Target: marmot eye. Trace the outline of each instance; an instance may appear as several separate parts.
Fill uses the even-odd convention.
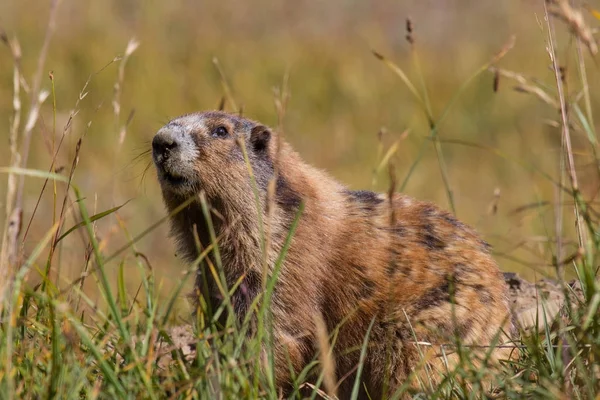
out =
[[[212,136],[217,137],[225,137],[228,135],[228,131],[226,127],[223,126],[219,126],[212,131]]]

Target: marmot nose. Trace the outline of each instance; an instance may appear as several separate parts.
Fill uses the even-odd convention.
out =
[[[161,131],[155,135],[152,141],[152,147],[154,155],[160,160],[168,158],[169,154],[178,147],[178,143],[176,137],[171,132],[167,131]]]

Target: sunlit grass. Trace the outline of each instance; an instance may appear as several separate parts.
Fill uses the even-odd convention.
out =
[[[442,42],[431,12],[414,4],[410,41],[404,41],[404,20],[384,21],[377,9],[322,13],[340,23],[330,27],[302,6],[296,17],[266,5],[240,6],[225,14],[228,2],[182,12],[177,3],[157,3],[148,8],[130,9],[127,2],[94,2],[62,2],[57,9],[56,31],[49,42],[47,61],[40,66],[38,49],[46,39],[48,10],[32,13],[29,2],[1,4],[0,13],[13,16],[2,21],[5,59],[14,61],[0,63],[0,115],[18,146],[1,150],[0,185],[14,191],[5,179],[24,180],[20,235],[11,283],[1,309],[0,348],[0,392],[4,397],[111,398],[276,398],[268,309],[277,274],[265,281],[264,292],[252,305],[258,317],[257,336],[247,340],[250,316],[241,324],[230,315],[223,327],[217,319],[231,305],[226,301],[216,311],[201,302],[195,319],[184,297],[202,257],[189,267],[175,260],[173,245],[167,241],[166,219],[147,148],[154,131],[170,118],[183,113],[220,106],[280,128],[307,161],[328,170],[354,188],[389,189],[389,164],[399,189],[417,197],[434,200],[480,230],[493,247],[503,270],[517,270],[529,277],[577,278],[584,297],[569,297],[559,320],[511,343],[520,356],[492,379],[496,395],[511,398],[594,398],[599,388],[600,326],[597,257],[600,246],[596,200],[599,170],[595,125],[597,70],[585,38],[566,16],[554,27],[543,22],[544,10],[517,3],[499,7],[466,7],[447,11]],[[474,367],[472,349],[465,348],[458,366],[436,387],[422,383],[431,397],[476,398],[490,392],[485,369]],[[326,396],[335,380],[318,366],[328,358],[318,354],[293,383],[297,393]],[[170,327],[185,324],[193,326],[194,358],[170,342]],[[30,131],[32,136],[27,165],[14,164],[13,151],[23,156],[23,138]],[[41,110],[35,125],[27,124],[38,104]],[[211,272],[222,279],[223,267],[218,261]],[[292,95],[282,106],[281,87]],[[508,20],[514,33],[501,29]],[[391,26],[396,26],[395,34],[383,34]],[[460,21],[481,21],[471,26]]]

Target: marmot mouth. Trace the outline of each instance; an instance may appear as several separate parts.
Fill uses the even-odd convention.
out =
[[[179,176],[175,176],[165,173],[164,176],[167,181],[172,185],[181,185],[187,182],[188,181],[186,178]]]
[[[170,185],[175,186],[182,185],[190,181],[186,177],[179,175],[170,173],[163,168],[161,172],[162,172],[162,176],[164,180],[168,182]]]
[[[163,176],[168,183],[169,181],[169,184],[174,186],[183,185],[183,184],[188,182],[188,179],[182,176],[178,175],[172,175],[167,172],[163,172]]]

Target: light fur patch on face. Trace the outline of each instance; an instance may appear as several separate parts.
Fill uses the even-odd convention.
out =
[[[175,138],[174,139],[178,146],[168,151],[168,155],[163,159],[155,159],[159,173],[159,178],[163,187],[175,192],[187,193],[195,187],[198,182],[197,173],[195,167],[196,162],[200,154],[194,137],[200,130],[205,129],[202,119],[197,116],[189,115],[174,119],[160,129],[157,135]]]
[[[188,177],[194,169],[194,165],[199,153],[198,149],[192,135],[194,135],[187,126],[177,122],[168,124],[159,130],[159,134],[163,134],[170,135],[176,138],[177,148],[170,152],[168,157],[162,164],[162,168],[173,177]]]
[[[167,163],[169,168],[169,173],[174,176],[178,176],[188,178],[195,170],[194,166],[199,154],[196,144],[189,134],[186,134],[186,138],[184,139],[180,149],[177,153],[172,155],[173,158],[172,163]]]
[[[205,123],[204,117],[200,114],[188,114],[177,118],[171,121],[171,123],[175,123],[185,127],[187,135],[193,132],[199,132],[207,130]]]

